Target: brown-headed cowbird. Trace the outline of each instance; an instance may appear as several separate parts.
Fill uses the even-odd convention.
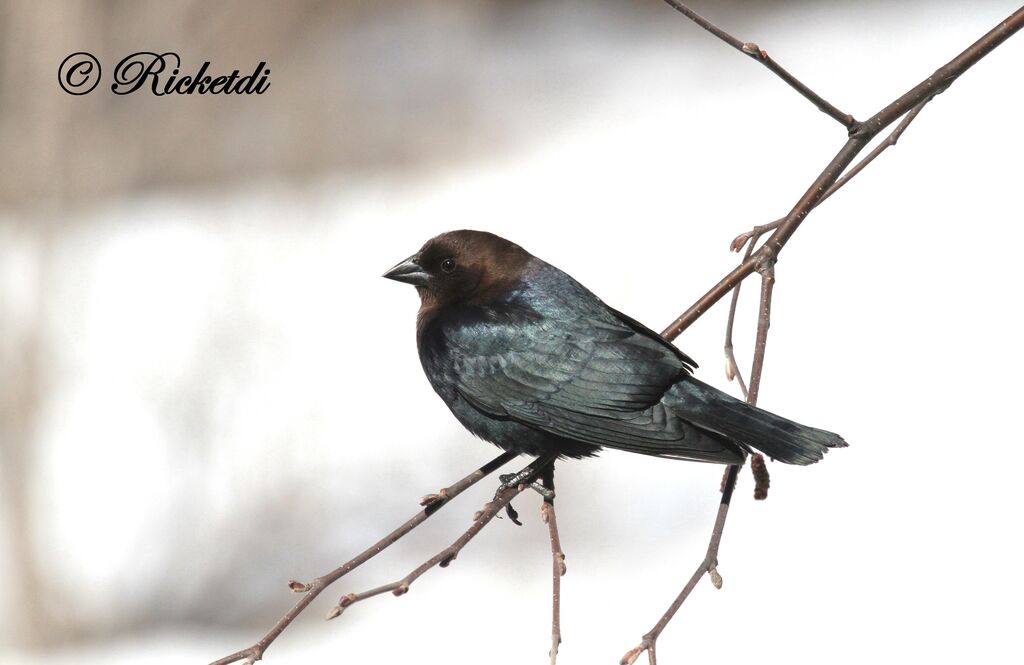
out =
[[[479,231],[453,231],[430,239],[421,250],[385,273],[385,277],[414,285],[422,299],[416,327],[419,355],[428,380],[461,423],[475,435],[506,450],[537,456],[587,457],[605,447],[661,457],[738,465],[753,448],[785,463],[805,465],[819,461],[828,449],[848,445],[835,433],[807,427],[751,406],[696,379],[690,374],[697,363],[650,329],[607,305],[570,276],[499,236]]]

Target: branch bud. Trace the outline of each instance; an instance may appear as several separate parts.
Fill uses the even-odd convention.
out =
[[[447,488],[442,488],[438,493],[425,495],[419,501],[419,505],[426,507],[442,502],[448,499],[448,495]]]
[[[762,60],[767,59],[767,53],[761,49],[756,43],[750,42],[742,44],[742,51],[746,54],[758,58]]]
[[[721,576],[717,571],[716,567],[709,567],[708,573],[711,579],[711,582],[716,589],[721,589],[723,584],[723,580]]]

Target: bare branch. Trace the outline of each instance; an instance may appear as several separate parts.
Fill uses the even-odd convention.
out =
[[[754,356],[750,378],[750,385],[747,400],[751,405],[756,405],[758,399],[767,341],[767,337],[770,321],[772,295],[775,280],[774,273],[774,262],[761,267],[762,283],[759,315],[755,343]]]
[[[763,246],[722,279],[663,331],[663,336],[670,340],[674,339],[744,279],[756,271],[765,254],[771,253],[773,258],[777,257],[795,231],[810,211],[869,142],[891,124],[916,106],[947,89],[954,81],[982,58],[1024,26],[1024,8],[1023,6],[958,56],[866,121],[859,124],[848,140],[816,179]]]
[[[508,506],[511,500],[527,488],[525,483],[502,488],[489,503],[474,515],[472,525],[453,543],[440,551],[402,578],[394,582],[359,593],[350,593],[341,597],[338,604],[329,611],[326,617],[329,620],[339,617],[345,609],[358,602],[389,592],[396,596],[404,595],[418,578],[435,566],[445,568],[453,562],[464,547],[502,510]],[[551,463],[546,459],[539,459],[529,466],[536,472],[540,467],[538,462]]]
[[[1024,26],[1024,6],[930,77],[881,110],[865,123],[852,127],[849,139],[784,219],[770,225],[755,228],[755,236],[734,239],[732,247],[737,250],[749,241],[748,251],[742,262],[661,334],[668,340],[674,339],[730,290],[736,289],[745,278],[756,271],[763,275],[756,340],[747,401],[756,405],[762,374],[770,319],[775,263],[783,247],[811,210],[846,183],[889,146],[893,145],[926,104],[981,58]],[[723,581],[717,570],[717,555],[739,466],[729,466],[724,479],[721,501],[706,556],[683,589],[653,629],[643,636],[641,643],[622,656],[620,665],[631,665],[642,653],[647,652],[650,665],[656,665],[656,640],[706,572],[715,587],[720,588]],[[890,124],[906,114],[904,119],[890,135],[841,179],[843,172],[870,141]],[[735,46],[734,39],[674,0],[665,0],[713,33]],[[737,297],[734,293],[726,339],[727,371],[739,375],[732,352],[731,335]],[[767,471],[762,458],[752,462],[758,487],[754,495],[766,494],[768,483]],[[758,250],[752,251],[758,237],[775,226],[774,233]]]
[[[647,651],[650,665],[656,665],[656,641],[665,628],[705,573],[710,577],[713,586],[721,588],[723,581],[717,569],[719,548],[730,503],[740,467],[732,464],[727,469],[722,488],[722,498],[705,557],[683,589],[651,631],[644,635],[640,644],[625,654],[619,665],[631,665],[643,652]],[[774,260],[762,265],[759,270],[762,275],[762,286],[753,364],[747,401],[755,405],[759,391],[766,348],[768,331],[770,327],[771,301],[774,284]],[[765,498],[767,490],[767,470],[762,456],[760,460],[760,468],[755,468],[755,477],[765,496],[759,497],[756,489],[754,498]]]
[[[821,111],[835,120],[852,132],[858,124],[852,115],[841,111],[812,90],[775,61],[755,43],[743,42],[715,25],[678,0],[665,0],[666,3],[707,31],[739,51],[759,62],[817,107]]]
[[[742,283],[738,283],[733,290],[726,327],[724,350],[726,362],[726,375],[729,380],[736,379],[742,392],[743,398],[747,398],[748,390],[738,366],[734,353],[733,334],[735,319]],[[753,251],[755,242],[751,242],[748,246],[744,257],[744,261],[749,259]]]
[[[740,42],[676,0],[666,0],[670,5],[728,44],[755,58],[848,129],[849,138],[784,219],[763,227],[755,227],[754,234],[737,244],[742,236],[732,243],[737,250],[749,241],[751,245],[743,261],[671,324],[661,335],[672,341],[720,299],[756,271],[762,274],[761,301],[753,364],[747,396],[749,403],[756,403],[763,368],[774,278],[774,264],[783,248],[812,209],[846,183],[889,146],[893,144],[929,100],[946,90],[959,76],[1024,26],[1024,6],[944,66],[862,124],[838,110],[797,80],[754,44]],[[225,665],[245,659],[250,663],[260,660],[268,647],[294,620],[322,590],[405,535],[464,490],[516,456],[506,452],[453,485],[423,499],[424,510],[349,562],[308,584],[292,581],[288,587],[305,594],[260,641],[248,648],[215,661],[210,665]],[[656,665],[656,640],[705,573],[717,589],[722,585],[717,556],[739,469],[738,465],[727,467],[720,504],[705,558],[654,628],[642,638],[642,642],[623,657],[620,663],[631,664],[646,650],[651,665]],[[414,580],[434,566],[446,566],[478,532],[527,485],[521,484],[504,488],[474,518],[473,524],[460,538],[399,581],[360,593],[345,595],[331,613],[336,616],[353,603],[387,592],[404,594]],[[559,641],[559,578],[564,571],[553,506],[553,495],[548,495],[543,508],[551,536],[553,560],[553,618],[551,659],[554,664]],[[906,116],[894,132],[855,167],[845,171],[869,142],[899,118]],[[767,477],[763,459],[752,462],[759,485],[767,492]],[[734,318],[734,303],[727,340],[728,369],[739,376],[731,349],[731,331]],[[528,467],[534,474],[553,462],[550,458],[540,458]],[[758,238],[770,230],[774,232],[757,250],[752,249]]]
[[[556,665],[558,650],[561,642],[560,621],[560,585],[561,577],[566,574],[565,556],[561,548],[554,504],[554,495],[544,498],[541,508],[544,522],[548,525],[552,556],[552,618],[551,647],[549,653],[550,665]],[[552,463],[543,473],[541,480],[544,486],[553,493],[554,489],[554,464]]]
[[[261,659],[266,650],[309,604],[325,589],[339,579],[372,558],[407,534],[461,493],[517,456],[511,452],[505,452],[450,486],[441,490],[438,494],[426,497],[420,502],[426,504],[425,508],[389,534],[341,566],[307,584],[291,580],[288,585],[293,591],[305,594],[258,642],[251,646],[212,662],[210,665],[224,665],[244,660],[252,664]]]
[[[721,588],[722,580],[717,570],[717,555],[739,469],[738,465],[727,466],[727,474],[718,511],[706,555],[680,593],[651,631],[643,636],[641,643],[626,653],[620,660],[620,665],[632,665],[642,653],[647,652],[650,665],[656,665],[656,640],[705,574],[710,575],[713,585],[717,588]]]
[[[813,205],[814,209],[830,197],[889,147],[894,146],[910,124],[920,112],[934,97],[930,97],[924,100],[908,112],[904,118],[895,129],[866,156],[854,166],[845,172],[843,176],[829,187],[819,200]],[[748,251],[743,260],[748,259],[753,247],[762,235],[779,227],[787,219],[783,217],[767,224],[753,227],[750,231],[745,232],[734,238],[730,245],[732,251],[738,252],[749,242]],[[733,303],[737,300],[734,294]]]

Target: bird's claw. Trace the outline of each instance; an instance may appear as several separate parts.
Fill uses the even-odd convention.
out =
[[[519,521],[517,511],[513,507],[511,503],[507,503],[505,507],[506,514],[512,522],[518,526],[522,526],[522,522]]]
[[[522,472],[518,473],[503,474],[498,477],[501,483],[495,495],[495,499],[502,492],[513,487],[519,486],[522,482],[526,480]],[[555,499],[555,494],[553,490],[546,487],[541,483],[533,480],[527,487],[535,491],[548,501]]]

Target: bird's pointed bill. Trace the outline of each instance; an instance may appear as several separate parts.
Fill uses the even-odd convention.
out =
[[[397,281],[419,286],[425,286],[429,275],[418,263],[419,255],[413,255],[393,267],[384,273],[383,277]]]

